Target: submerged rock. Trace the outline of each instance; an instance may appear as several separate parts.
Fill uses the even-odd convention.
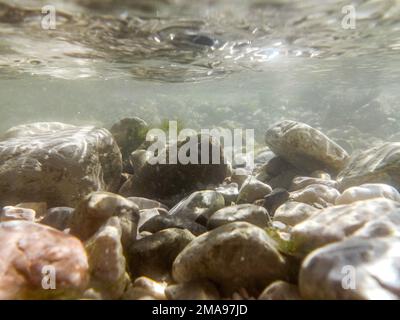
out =
[[[384,143],[366,150],[353,154],[345,168],[340,173],[338,176],[338,180],[340,184],[340,188],[344,190],[350,187],[368,183],[381,183],[388,184],[399,190],[400,188],[400,143]]]
[[[41,219],[47,212],[47,203],[43,202],[23,202],[18,204],[17,203],[16,207],[21,208],[30,209],[34,211],[35,211],[36,220],[37,219]]]
[[[290,191],[295,191],[308,187],[308,186],[317,184],[318,185],[324,185],[331,188],[338,189],[338,184],[336,181],[329,179],[318,178],[312,177],[297,177],[293,179],[292,184],[290,188]]]
[[[87,256],[83,246],[79,240],[74,237],[49,227],[25,221],[0,222],[0,255],[2,259],[0,266],[0,299],[36,299],[59,298],[78,298],[86,288],[89,277]]]
[[[129,157],[129,163],[131,167],[132,173],[139,173],[141,170],[151,158],[152,154],[152,153],[144,149],[139,149],[133,152],[132,152],[130,156]],[[127,189],[127,197],[131,191],[130,191],[132,180],[134,179],[134,175],[130,175],[127,179],[122,185],[121,188],[125,185],[124,189]]]
[[[149,128],[147,123],[143,120],[134,116],[133,118],[125,118],[114,124],[110,130],[120,149],[122,156],[124,164],[124,172],[130,172],[130,165],[129,160],[130,154],[138,148],[145,140],[147,132]]]
[[[112,217],[118,217],[120,221],[122,229],[122,242],[125,248],[129,247],[130,243],[136,238],[137,229],[137,225],[139,217],[139,212],[138,208],[133,202],[113,193],[103,192],[94,192],[83,199],[74,212],[70,222],[71,233],[77,236],[82,240],[86,241],[98,231],[102,225],[103,225]]]
[[[184,194],[188,194],[194,191],[206,188],[210,185],[218,185],[223,182],[229,173],[228,166],[225,162],[222,148],[216,139],[202,135],[194,138],[194,143],[190,138],[172,145],[159,151],[158,158],[159,162],[154,164],[150,163],[147,157],[143,164],[135,173],[122,187],[120,191],[121,194],[128,197],[133,196],[145,197],[158,200],[169,199],[177,195]],[[174,165],[174,159],[170,157],[170,153],[180,155]],[[202,157],[202,152],[209,155],[207,164]],[[194,163],[188,159],[188,153],[190,153],[190,159],[195,159],[198,164]],[[213,160],[212,156],[217,157],[217,164],[212,163]],[[182,158],[189,163],[181,163]]]
[[[168,286],[165,290],[166,297],[170,300],[216,300],[220,299],[219,293],[215,285],[208,281],[198,281],[196,282],[191,282],[180,284],[172,285]]]
[[[138,230],[140,230],[143,225],[154,217],[160,215],[159,211],[156,209],[143,209],[145,210],[140,210],[139,213]]]
[[[257,151],[254,158],[254,163],[257,165],[262,165],[266,163],[276,156],[268,147],[261,148],[263,149]]]
[[[237,205],[223,208],[214,213],[210,218],[207,225],[208,229],[214,229],[221,226],[229,223],[242,221],[243,222],[248,222],[254,225],[258,226],[262,228],[266,228],[270,223],[270,219],[267,211],[265,208],[251,204],[240,204],[242,205]]]
[[[266,133],[266,143],[275,154],[281,157],[299,169],[305,169],[310,171],[319,170],[324,170],[335,173],[339,172],[344,166],[348,157],[347,152],[321,132],[303,123],[286,120],[271,126]]]
[[[276,188],[269,194],[265,196],[262,204],[264,208],[266,208],[270,216],[273,216],[277,208],[287,201],[288,200],[290,195],[288,191],[285,189],[280,188]]]
[[[225,200],[222,194],[216,191],[206,190],[204,191],[198,191],[193,193],[185,199],[180,202],[174,207],[169,211],[169,215],[191,219],[192,221],[196,221],[202,224],[206,224],[209,217],[215,212],[225,206]]]
[[[273,220],[281,222],[289,226],[294,226],[299,223],[307,219],[319,210],[318,209],[310,205],[303,203],[292,201],[288,201],[282,205],[276,210],[274,215]]]
[[[258,300],[301,300],[299,290],[297,286],[283,281],[276,281],[268,286],[262,293],[258,298]]]
[[[189,231],[180,229],[166,229],[136,241],[133,244],[130,248],[128,253],[129,267],[131,274],[135,277],[142,276],[146,276],[156,280],[164,280],[169,278],[171,270],[172,264],[178,254],[195,238]]]
[[[122,232],[118,217],[111,217],[106,224],[99,229],[86,243],[85,245],[88,256],[91,276],[91,287],[100,292],[103,299],[119,299],[123,294],[130,283],[130,279],[126,272],[126,264],[121,241]]]
[[[36,124],[23,125],[12,128],[1,137],[0,144],[0,204],[11,205],[23,201],[38,202],[45,201],[49,207],[62,206],[75,207],[79,200],[91,192],[99,190],[114,191],[118,188],[121,174],[121,155],[117,145],[108,130],[91,127],[79,127],[58,123],[34,123]]]
[[[245,222],[235,222],[220,227],[198,237],[189,244],[177,257],[173,265],[173,277],[177,282],[182,283],[198,280],[207,279],[218,285],[227,296],[241,288],[257,291],[261,290],[272,281],[287,278],[287,268],[286,261],[277,250],[275,241],[271,239],[263,229]]]
[[[127,199],[133,202],[138,206],[139,210],[154,209],[162,208],[164,209],[168,209],[166,206],[159,202],[154,200],[140,197],[128,197]]]
[[[236,183],[232,183],[228,184],[225,184],[218,187],[215,190],[223,196],[225,200],[225,203],[229,205],[230,204],[233,202],[236,202],[239,192],[238,184]]]
[[[302,297],[306,299],[355,299],[398,300],[400,296],[400,237],[387,237],[368,239],[355,237],[344,241],[326,246],[311,253],[303,262],[299,277],[299,286]]]
[[[391,234],[397,234],[400,230],[400,203],[384,198],[377,198],[369,200],[356,202],[349,205],[341,205],[331,207],[321,210],[293,228],[291,232],[291,238],[297,255],[304,255],[321,246],[334,242],[340,241],[352,236],[358,235],[368,237],[374,237]]]
[[[65,229],[69,228],[72,217],[74,212],[74,208],[64,207],[58,207],[54,208],[50,208],[47,212],[47,213],[39,223],[44,224],[52,227],[61,231],[65,230]]]
[[[177,216],[171,215],[156,215],[151,218],[144,223],[139,230],[141,232],[148,232],[155,233],[162,230],[172,228],[185,229],[189,231],[194,235],[197,236],[206,232],[208,228],[188,218],[184,217]]]
[[[272,188],[268,185],[260,181],[254,177],[250,175],[246,180],[241,187],[239,191],[239,194],[237,199],[237,203],[252,203],[257,200],[262,199],[267,195],[271,193],[272,192]]]
[[[294,167],[289,163],[281,157],[277,156],[274,156],[265,163],[264,162],[263,166],[258,169],[258,172],[263,172],[269,177],[275,177],[283,173],[284,172],[294,169]]]
[[[323,185],[313,184],[308,186],[303,189],[295,191],[290,194],[290,198],[292,201],[301,202],[311,205],[322,207],[327,207],[335,203],[336,199],[340,194],[338,190],[334,188]]]
[[[34,210],[25,208],[19,208],[10,206],[6,206],[1,210],[0,217],[0,222],[16,220],[30,221],[33,222],[35,221],[36,212]]]
[[[134,281],[132,286],[126,292],[123,297],[124,300],[138,300],[148,298],[153,298],[157,300],[166,300],[165,291],[166,283],[162,283],[158,282],[146,277],[139,277]]]
[[[336,199],[335,203],[336,205],[347,204],[362,200],[366,200],[380,197],[393,200],[399,202],[400,202],[400,195],[398,191],[394,187],[384,184],[365,184],[356,187],[352,187],[347,189]]]
[[[251,174],[251,171],[248,170],[243,168],[232,169],[232,174],[230,178],[230,180],[232,183],[236,183],[238,186],[239,189]]]

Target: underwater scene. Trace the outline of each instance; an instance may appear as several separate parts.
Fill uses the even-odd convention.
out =
[[[0,0],[0,300],[400,300],[400,0],[22,0]]]

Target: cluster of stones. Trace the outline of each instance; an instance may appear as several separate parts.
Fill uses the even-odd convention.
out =
[[[257,152],[254,168],[232,166],[224,161],[222,152],[220,164],[149,164],[145,134],[149,127],[142,119],[132,118],[117,123],[110,130],[53,123],[38,123],[14,127],[0,137],[0,257],[0,299],[268,299],[400,299],[400,194],[400,143],[384,143],[349,155],[341,147],[319,131],[305,124],[292,121],[282,121],[267,130],[265,136],[266,147]],[[54,271],[53,278],[48,278],[47,270]],[[217,142],[210,138],[210,149]]]

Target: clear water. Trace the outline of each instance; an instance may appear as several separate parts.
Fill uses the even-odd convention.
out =
[[[91,123],[107,126],[124,117],[138,116],[151,123],[180,118],[190,128],[208,128],[216,126],[254,128],[259,139],[270,124],[284,118],[298,120],[323,129],[347,149],[359,147],[377,140],[398,140],[400,100],[400,0],[356,0],[352,1],[330,0],[225,0],[211,1],[159,0],[155,1],[97,0],[51,1],[57,10],[57,30],[44,30],[41,26],[41,7],[47,4],[46,0],[0,0],[0,132],[19,123],[53,120],[76,124]],[[357,12],[356,29],[342,28],[342,7],[349,4],[353,4]],[[349,146],[350,139],[357,141]]]

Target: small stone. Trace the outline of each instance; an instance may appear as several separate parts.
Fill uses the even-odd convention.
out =
[[[193,193],[189,196],[180,202],[174,207],[169,211],[169,215],[187,218],[191,219],[192,221],[196,221],[202,224],[206,224],[209,217],[215,212],[225,206],[225,200],[223,196],[218,192],[209,190],[199,191]]]
[[[83,293],[87,286],[89,277],[87,256],[83,246],[79,239],[47,226],[25,221],[10,221],[0,223],[0,255],[2,259],[0,266],[0,299],[44,299],[57,298],[70,299],[77,298]],[[44,283],[44,272],[49,277]]]
[[[139,213],[138,230],[148,221],[155,216],[157,216],[159,215],[159,211],[156,209],[143,209],[145,210],[140,210]]]
[[[307,204],[293,201],[289,201],[279,207],[275,212],[273,219],[274,221],[278,221],[283,223],[289,226],[294,226],[298,224],[307,219],[315,213],[319,211],[318,209],[314,207]]]
[[[130,282],[129,277],[126,272],[126,264],[121,241],[122,231],[118,217],[111,217],[104,226],[103,226],[87,241],[85,246],[88,255],[91,277],[91,286],[101,293],[103,299],[119,299],[123,294]]]
[[[43,202],[25,202],[17,205],[16,206],[16,207],[34,210],[36,214],[36,218],[38,219],[43,217],[47,212],[47,203]]]
[[[64,207],[57,207],[55,208],[51,208],[48,210],[46,214],[40,222],[42,224],[50,226],[61,231],[62,231],[70,227],[70,222],[72,218],[74,212],[74,208]]]
[[[275,188],[270,194],[265,196],[262,205],[265,209],[266,208],[270,216],[273,216],[277,208],[287,201],[288,200],[290,195],[288,191],[285,189],[279,188]]]
[[[267,147],[262,148],[264,149],[259,150],[256,154],[254,158],[254,162],[257,166],[257,164],[261,164],[261,165],[266,163],[270,160],[275,157],[275,154]]]
[[[143,231],[139,233],[137,237],[137,240],[139,240],[152,235],[153,233],[145,231]]]
[[[384,184],[366,184],[355,187],[352,187],[347,189],[336,199],[335,203],[336,205],[347,204],[362,200],[366,200],[381,197],[399,202],[400,202],[400,195],[398,191],[394,187]]]
[[[270,219],[267,211],[265,208],[251,204],[240,204],[242,205],[237,205],[223,208],[214,213],[210,218],[207,225],[208,229],[214,229],[226,224],[239,221],[248,222],[254,225],[258,226],[262,228],[266,228],[270,223]]]
[[[313,184],[308,186],[303,189],[297,191],[291,192],[290,197],[292,201],[300,202],[316,206],[327,207],[335,203],[336,199],[340,194],[338,190],[331,187],[325,185]]]
[[[332,180],[330,174],[322,170],[316,170],[310,174],[310,177],[319,179],[324,180]]]
[[[302,174],[296,169],[290,169],[288,170],[283,172],[277,176],[274,177],[266,181],[273,189],[280,188],[282,188],[288,190],[292,184],[293,179],[298,176]]]
[[[88,288],[82,295],[81,300],[102,300],[102,296],[101,293],[92,288]]]
[[[280,157],[274,157],[265,164],[259,169],[259,174],[256,176],[259,177],[261,181],[265,182],[270,185],[273,189],[278,188],[289,189],[293,179],[297,176],[301,175],[305,172],[296,168],[290,164]]]
[[[267,145],[275,154],[283,158],[297,168],[311,171],[320,170],[326,170],[329,172],[338,173],[344,166],[348,158],[347,152],[321,132],[305,124],[298,122],[285,120],[274,125],[268,129],[265,136]]]
[[[131,169],[135,173],[139,173],[146,164],[150,159],[152,156],[152,154],[146,150],[144,150],[140,149],[140,150],[133,151],[129,157],[129,161]],[[132,188],[132,183],[135,183],[135,175],[131,175],[126,182],[125,187],[123,190],[127,190],[124,195],[128,196],[130,192],[130,188]]]
[[[171,270],[172,264],[178,254],[195,238],[189,231],[180,229],[167,229],[158,232],[152,235],[136,241],[132,245],[128,253],[130,271],[132,275],[136,277],[141,276],[146,276],[156,280],[164,280],[169,278]]]
[[[128,248],[130,244],[136,237],[138,218],[139,220],[139,212],[138,208],[133,202],[113,193],[103,192],[94,192],[83,199],[75,210],[70,222],[71,234],[78,236],[81,240],[86,241],[98,231],[102,225],[104,225],[111,217],[115,216],[119,218],[122,228],[122,243],[124,248]]]
[[[272,158],[267,162],[264,165],[261,169],[263,171],[269,176],[271,177],[275,177],[288,170],[293,169],[293,166],[286,161],[282,158],[278,156],[276,156]]]
[[[220,296],[218,291],[216,287],[211,282],[207,281],[199,281],[195,282],[191,282],[180,284],[172,285],[168,286],[165,290],[166,297],[170,300],[219,300]]]
[[[34,222],[35,220],[36,213],[34,210],[25,208],[7,206],[2,209],[0,216],[0,222],[16,220],[21,220]]]
[[[120,182],[118,187],[118,191],[122,186],[123,185],[134,175],[124,172],[122,174],[121,172]]]
[[[297,286],[283,281],[275,281],[266,288],[261,294],[258,299],[259,300],[301,300],[299,290]]]
[[[162,283],[158,282],[146,277],[138,277],[134,282],[131,288],[127,291],[123,297],[124,300],[148,300],[146,299],[166,300],[165,291],[166,283]]]
[[[325,246],[313,252],[303,261],[299,277],[299,286],[301,295],[304,299],[349,300],[400,300],[400,268],[399,264],[400,258],[400,237],[386,237],[369,239],[354,237],[343,241]]]
[[[147,132],[149,128],[147,123],[143,120],[134,116],[133,118],[126,118],[121,120],[117,123],[113,125],[110,131],[117,143],[121,151],[122,156],[124,160],[125,168],[126,169],[127,162],[125,161],[129,159],[129,155],[141,145],[145,140]]]
[[[251,174],[251,171],[248,170],[243,168],[236,168],[238,169],[234,169],[231,176],[231,181],[232,183],[236,183],[238,186],[239,189]]]
[[[157,209],[159,208],[168,209],[165,205],[157,201],[145,198],[139,197],[128,197],[127,199],[133,202],[138,206],[139,210],[150,209]]]
[[[276,242],[262,229],[246,222],[236,222],[219,227],[196,238],[178,255],[173,264],[173,277],[179,283],[208,279],[220,287],[226,297],[241,288],[258,291],[263,289],[272,281],[280,279],[284,280],[287,276],[287,266],[285,258],[278,251]]]
[[[223,185],[222,185],[216,188],[215,191],[219,193],[224,197],[225,201],[225,203],[229,205],[230,204],[234,201],[235,203],[239,193],[238,184],[236,183],[229,183],[231,184]]]
[[[295,191],[303,189],[311,185],[315,184],[320,185],[324,185],[331,188],[338,189],[338,184],[337,182],[333,180],[317,178],[309,177],[297,177],[293,179],[290,189],[290,191]]]
[[[321,210],[304,221],[294,226],[290,233],[296,255],[303,256],[314,250],[327,244],[343,240],[349,237],[357,235],[367,237],[374,237],[392,234],[400,234],[400,203],[384,198],[378,198],[369,200],[360,201],[347,205],[334,206]]]
[[[148,220],[140,227],[139,231],[142,232],[148,231],[147,232],[155,233],[162,230],[172,228],[185,229],[189,231],[194,235],[197,236],[206,232],[208,228],[187,218],[183,217],[167,215],[156,215]]]
[[[239,204],[242,203],[252,203],[257,200],[259,199],[263,199],[264,197],[272,192],[272,190],[270,186],[258,180],[254,177],[250,176],[243,184],[239,191],[239,193],[237,201]]]

